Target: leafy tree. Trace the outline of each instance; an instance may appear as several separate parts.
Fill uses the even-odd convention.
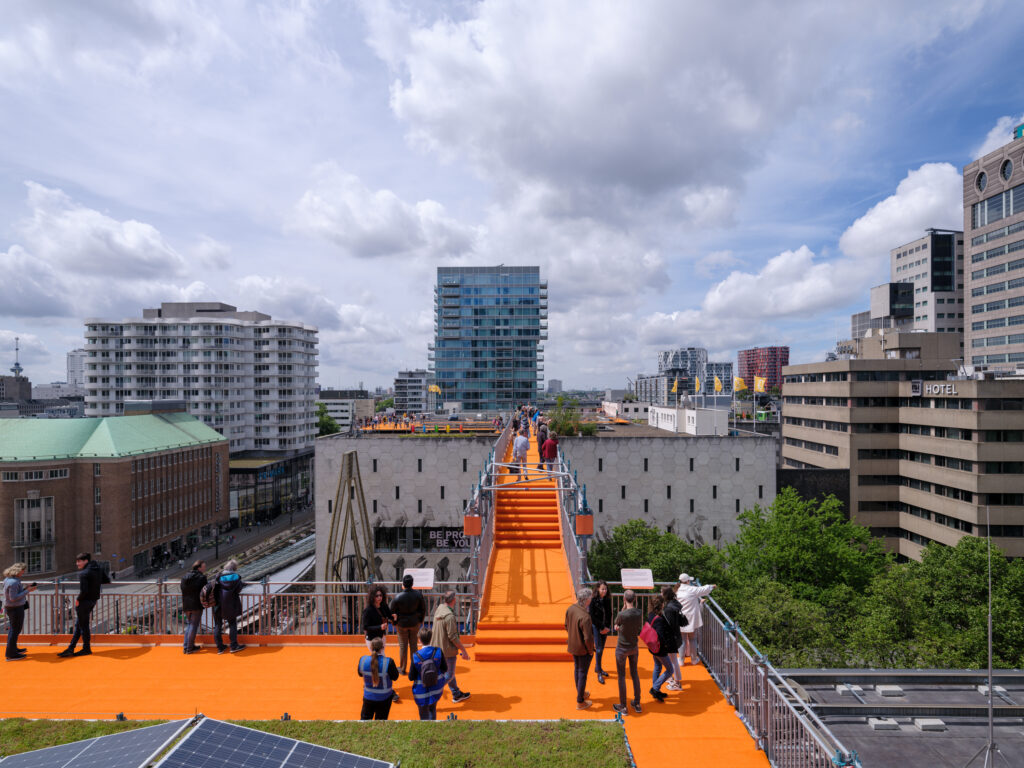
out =
[[[571,436],[579,433],[581,424],[578,400],[574,398],[568,402],[564,396],[559,395],[556,401],[556,406],[548,412],[549,426],[558,436]]]
[[[394,408],[394,398],[384,398],[376,404],[375,408],[375,412],[382,412],[390,408]]]
[[[724,574],[721,552],[709,546],[695,547],[672,533],[663,532],[641,520],[632,520],[615,528],[610,538],[593,544],[588,555],[588,564],[593,578],[618,581],[621,568],[650,568],[655,581],[675,581],[679,574],[684,571],[699,575],[702,581],[716,584]]]
[[[328,414],[326,405],[323,403],[317,403],[317,411],[319,432],[319,436],[334,434],[339,432],[340,428],[335,420]]]

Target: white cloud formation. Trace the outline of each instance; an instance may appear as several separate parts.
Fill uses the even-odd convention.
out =
[[[998,149],[1013,140],[1013,130],[1024,122],[1024,114],[1015,117],[1011,116],[1004,116],[1000,117],[981,143],[972,150],[971,157],[976,160]]]
[[[709,278],[731,267],[742,265],[742,260],[735,256],[731,250],[720,250],[714,251],[698,259],[695,264],[695,270],[699,275]]]
[[[38,335],[0,328],[0,365],[2,365],[2,375],[8,375],[7,368],[13,364],[15,357],[15,351],[16,338],[19,351],[18,358],[20,363],[28,369],[34,364],[40,365],[49,362],[51,356],[45,344]],[[27,369],[26,375],[30,373]]]
[[[334,163],[327,163],[316,169],[313,187],[306,191],[295,205],[288,226],[290,230],[322,237],[342,248],[345,253],[358,258],[415,256],[438,260],[461,256],[472,250],[478,233],[471,227],[464,226],[446,216],[443,206],[432,200],[425,200],[412,204],[406,203],[390,190],[371,190],[356,176],[345,172]]]

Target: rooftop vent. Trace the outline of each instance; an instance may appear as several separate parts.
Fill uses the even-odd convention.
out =
[[[872,730],[899,730],[899,726],[897,722],[894,718],[886,718],[868,717],[868,723]]]
[[[920,731],[946,731],[946,724],[941,719],[935,718],[914,718],[914,724]]]

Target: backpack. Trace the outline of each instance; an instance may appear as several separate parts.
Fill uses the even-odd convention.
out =
[[[200,604],[205,608],[212,608],[217,606],[218,601],[217,597],[216,580],[206,583],[202,588],[199,595]]]
[[[660,641],[656,631],[650,622],[645,622],[639,634],[639,638],[645,643],[648,649],[652,654],[657,655],[660,653]]]
[[[426,689],[430,689],[437,685],[439,678],[439,673],[436,661],[434,655],[432,655],[420,661],[420,679],[423,685]]]

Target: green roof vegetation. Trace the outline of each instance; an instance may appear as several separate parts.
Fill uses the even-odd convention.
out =
[[[80,419],[24,419],[0,420],[0,462],[87,458],[116,458],[179,448],[223,442],[226,438],[187,413],[168,413]]]

